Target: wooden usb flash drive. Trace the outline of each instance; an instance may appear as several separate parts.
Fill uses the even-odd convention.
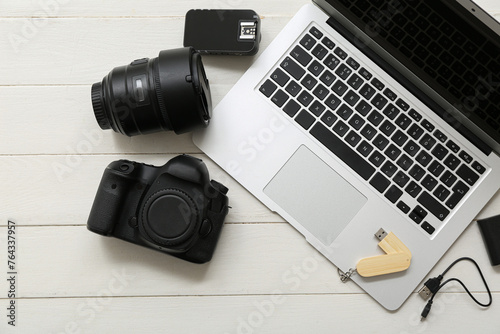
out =
[[[380,241],[378,245],[383,249],[386,254],[364,258],[357,263],[356,270],[358,274],[364,277],[370,277],[393,273],[404,271],[409,268],[412,256],[410,251],[396,235],[391,232],[387,234],[382,228],[375,235]]]

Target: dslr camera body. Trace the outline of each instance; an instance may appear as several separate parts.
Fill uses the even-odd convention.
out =
[[[106,236],[112,236],[133,243],[161,251],[194,263],[204,263],[209,261],[212,257],[228,211],[227,188],[216,181],[210,180],[207,168],[203,161],[188,155],[179,155],[160,167],[124,160],[115,161],[108,165],[101,180],[90,214],[87,225],[90,231]]]

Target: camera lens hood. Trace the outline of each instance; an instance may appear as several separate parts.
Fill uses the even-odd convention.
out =
[[[187,132],[197,127],[207,127],[211,118],[212,104],[209,83],[203,65],[200,54],[190,47],[160,51],[158,58],[150,59],[146,58],[135,60],[131,64],[114,68],[102,81],[92,85],[91,92],[92,105],[95,117],[99,125],[103,130],[110,129],[128,136],[151,133],[161,131],[173,131],[178,134]]]

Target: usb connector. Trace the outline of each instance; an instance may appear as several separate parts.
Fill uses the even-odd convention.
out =
[[[424,284],[424,285],[418,292],[418,293],[422,299],[426,300],[430,298],[439,288],[443,276],[439,275],[438,277],[428,279]]]

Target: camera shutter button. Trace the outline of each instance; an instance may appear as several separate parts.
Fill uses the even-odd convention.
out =
[[[201,224],[199,232],[200,236],[203,237],[207,236],[211,231],[212,230],[212,226],[211,222],[207,219],[204,219]]]

